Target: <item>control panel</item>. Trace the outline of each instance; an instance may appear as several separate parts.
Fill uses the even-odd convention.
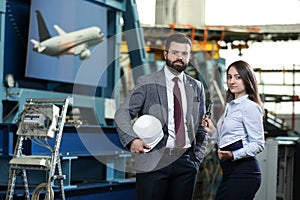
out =
[[[26,104],[23,106],[23,110],[19,118],[19,127],[17,133],[17,135],[19,135],[31,137],[49,137],[53,138],[56,130],[59,114],[60,108],[57,106],[53,104]]]

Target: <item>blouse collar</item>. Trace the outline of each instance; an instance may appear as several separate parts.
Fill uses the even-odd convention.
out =
[[[243,101],[248,98],[249,95],[247,94],[245,95],[240,97],[236,99],[232,100],[232,103],[237,104]]]

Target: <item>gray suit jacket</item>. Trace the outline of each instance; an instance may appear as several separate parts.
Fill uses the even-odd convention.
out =
[[[154,168],[159,161],[164,151],[168,136],[168,107],[165,75],[163,69],[159,71],[139,77],[139,78],[135,87],[124,101],[115,114],[115,122],[121,143],[128,148],[132,140],[138,138],[132,128],[132,121],[135,117],[147,114],[152,115],[159,119],[162,124],[164,134],[163,138],[156,147],[146,154],[139,154],[135,155],[135,161],[137,170],[148,171]],[[190,141],[192,141],[192,150],[194,153],[195,162],[200,163],[204,158],[207,142],[207,135],[205,131],[201,126],[201,121],[205,111],[205,95],[204,88],[201,82],[196,80],[185,74],[185,87],[187,99],[187,113],[186,118],[189,137]]]

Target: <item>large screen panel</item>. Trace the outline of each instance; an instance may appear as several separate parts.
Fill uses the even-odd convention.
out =
[[[26,68],[25,76],[31,78],[35,78],[54,81],[87,85],[101,87],[106,86],[107,50],[106,36],[107,34],[107,11],[105,7],[91,1],[80,0],[76,1],[72,0],[53,0],[49,1],[31,0],[31,7],[28,46]]]

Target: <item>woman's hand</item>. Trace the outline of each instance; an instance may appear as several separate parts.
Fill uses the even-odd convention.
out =
[[[210,118],[208,118],[204,116],[202,120],[201,126],[202,126],[209,135],[213,135],[215,133],[216,129]]]
[[[218,156],[220,160],[229,160],[227,159],[232,160],[233,160],[233,155],[231,151],[224,151],[218,150]]]

